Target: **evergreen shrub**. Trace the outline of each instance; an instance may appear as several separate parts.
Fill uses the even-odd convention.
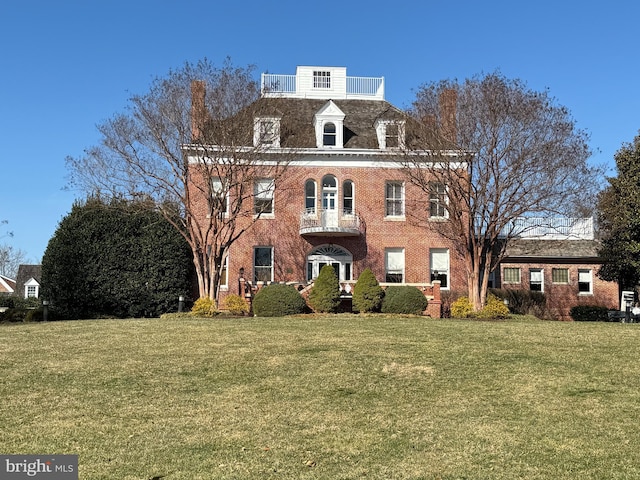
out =
[[[575,321],[608,321],[608,308],[603,306],[595,305],[580,305],[570,308],[570,314],[571,318]]]
[[[384,290],[380,286],[372,271],[367,267],[359,277],[354,287],[352,295],[353,311],[364,313],[381,311],[380,310],[384,296]]]
[[[223,303],[224,309],[228,311],[231,315],[239,315],[239,316],[247,314],[249,311],[249,306],[245,299],[238,295],[234,294],[230,294],[225,298]]]
[[[382,304],[382,313],[407,314],[413,314],[420,315],[427,307],[428,302],[424,294],[418,288],[411,286],[397,285],[399,286],[391,286],[387,287]]]
[[[200,297],[194,304],[191,310],[191,314],[194,316],[205,317],[212,317],[217,314],[216,308],[215,301],[208,297]]]
[[[315,312],[324,313],[336,313],[341,303],[340,296],[340,288],[338,279],[334,268],[330,265],[325,265],[321,270],[309,294],[308,302],[311,307]]]
[[[290,285],[278,284],[271,284],[258,291],[253,300],[253,311],[256,316],[267,317],[277,317],[304,313],[306,307],[306,303],[304,299],[296,289],[296,288]]]

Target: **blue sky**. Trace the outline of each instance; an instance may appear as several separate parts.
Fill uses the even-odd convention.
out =
[[[637,29],[640,3],[633,1],[588,2],[549,0],[532,2],[460,0],[456,2],[352,0],[343,2],[172,0],[110,0],[94,1],[6,0],[0,12],[0,219],[10,223],[0,226],[0,244],[8,244],[25,252],[29,261],[38,264],[60,220],[69,212],[79,193],[66,190],[65,156],[80,156],[84,149],[99,142],[95,125],[124,109],[131,94],[146,93],[153,78],[205,57],[220,65],[228,55],[236,65],[256,64],[256,72],[294,74],[297,65],[346,66],[349,76],[385,76],[387,100],[399,107],[407,107],[421,83],[450,78],[461,79],[498,69],[507,77],[523,79],[532,90],[546,89],[570,110],[579,127],[591,133],[592,162],[613,167],[613,155],[624,143],[632,141],[640,128],[640,36]]]

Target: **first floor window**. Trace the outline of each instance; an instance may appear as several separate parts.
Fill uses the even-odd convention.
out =
[[[220,279],[220,286],[224,288],[228,288],[228,254],[225,258],[221,272]]]
[[[404,248],[389,248],[385,250],[385,282],[392,283],[403,283],[404,279]]]
[[[530,290],[535,291],[544,292],[544,286],[543,269],[530,269]]]
[[[256,181],[254,187],[254,212],[257,214],[272,214],[274,210],[273,205],[274,191],[275,187],[273,179],[262,179]]]
[[[552,268],[552,283],[557,284],[569,284],[569,272],[568,268]]]
[[[254,281],[259,282],[269,282],[273,281],[273,247],[254,247]]]
[[[520,268],[506,267],[503,270],[503,283],[507,284],[519,284],[521,281],[521,277]]]
[[[588,294],[592,293],[592,271],[585,269],[578,269],[578,292],[584,294]]]
[[[449,250],[447,249],[431,249],[430,254],[430,261],[431,281],[440,281],[441,289],[449,289],[449,284],[448,280],[450,275]]]
[[[402,182],[387,182],[386,187],[386,216],[404,216],[404,186]]]

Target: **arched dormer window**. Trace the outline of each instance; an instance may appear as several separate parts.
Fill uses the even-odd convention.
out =
[[[323,146],[336,146],[336,128],[335,124],[329,122],[324,125],[323,134]]]
[[[316,144],[317,148],[343,148],[343,135],[345,114],[341,111],[333,101],[329,100],[314,116],[314,125],[316,133]]]

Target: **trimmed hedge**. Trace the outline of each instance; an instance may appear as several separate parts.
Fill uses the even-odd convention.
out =
[[[253,311],[256,316],[267,317],[276,317],[304,313],[306,306],[305,300],[293,286],[281,284],[271,284],[258,291],[253,300]]]
[[[418,288],[411,286],[402,286],[391,286],[387,287],[382,304],[382,313],[409,314],[414,314],[418,315],[422,314],[427,307],[428,302],[424,294]]]
[[[570,308],[570,314],[571,318],[575,321],[608,321],[608,308],[603,306],[595,305],[580,305]]]
[[[341,302],[340,295],[340,285],[334,268],[330,265],[325,265],[320,271],[319,275],[316,279],[308,297],[309,304],[316,312],[323,313],[333,313],[337,312]]]

